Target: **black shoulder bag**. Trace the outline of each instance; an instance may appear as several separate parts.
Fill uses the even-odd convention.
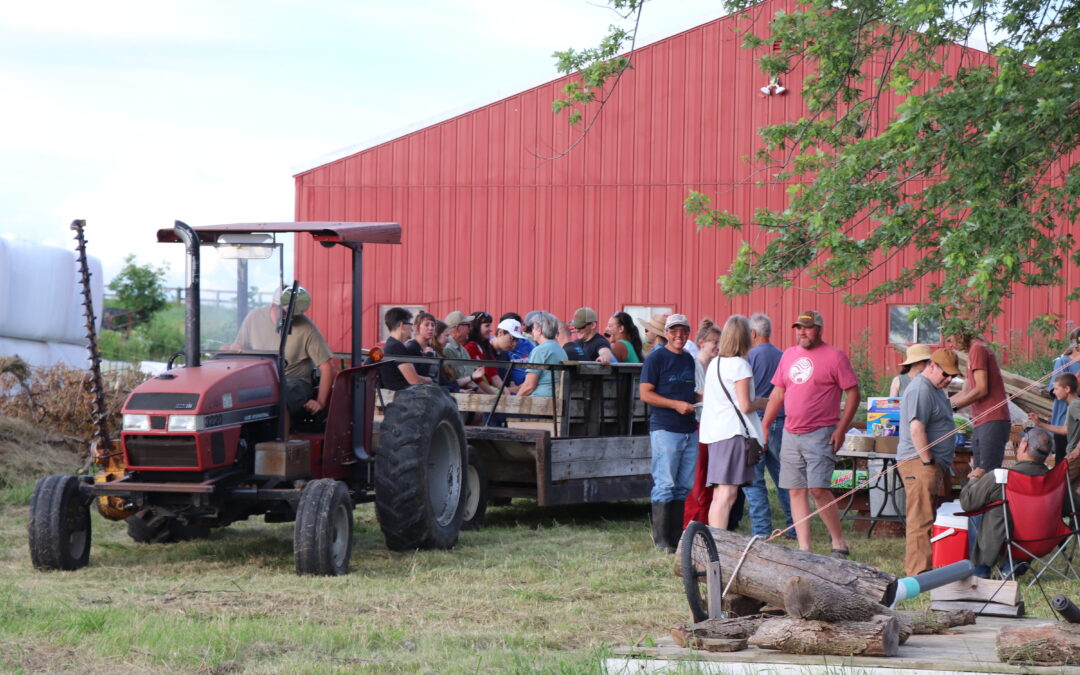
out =
[[[756,466],[763,454],[763,449],[759,441],[751,433],[744,417],[741,411],[726,388],[720,373],[720,363],[718,359],[717,363],[717,370],[718,380],[725,394],[739,418],[743,428],[744,432],[746,456],[746,466]]]

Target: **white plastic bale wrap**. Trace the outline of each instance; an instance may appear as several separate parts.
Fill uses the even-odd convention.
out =
[[[33,366],[46,366],[59,363],[81,368],[87,367],[85,324],[77,258],[75,251],[0,238],[0,355],[18,355]],[[101,261],[90,256],[88,260],[91,273],[91,294],[99,331],[104,295],[104,285]]]

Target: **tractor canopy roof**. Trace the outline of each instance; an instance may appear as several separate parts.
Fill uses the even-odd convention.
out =
[[[314,240],[329,245],[340,243],[346,245],[364,243],[397,244],[401,243],[401,227],[398,223],[384,222],[277,222],[273,223],[245,223],[197,226],[193,227],[203,244],[214,244],[221,235],[234,234],[268,233],[272,234],[285,233],[309,233]],[[180,242],[173,229],[158,229],[157,236],[158,242]]]

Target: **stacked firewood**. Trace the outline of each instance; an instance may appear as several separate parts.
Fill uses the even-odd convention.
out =
[[[730,585],[725,602],[729,605],[753,606],[765,604],[782,609],[786,615],[758,614],[728,618],[714,618],[673,629],[673,638],[682,646],[719,651],[733,651],[751,646],[797,654],[849,656],[895,656],[911,634],[943,633],[953,626],[975,623],[975,614],[969,610],[942,612],[900,612],[885,606],[895,586],[895,577],[863,563],[826,557],[758,541],[746,551],[748,538],[740,534],[710,528],[715,540],[723,582]],[[732,582],[729,576],[738,564],[739,570]]]

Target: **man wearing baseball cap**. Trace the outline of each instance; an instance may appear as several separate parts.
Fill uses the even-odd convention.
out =
[[[598,330],[598,315],[592,308],[583,307],[576,310],[570,323],[574,328],[578,336],[577,342],[581,345],[586,361],[597,361],[608,364],[615,362],[610,343]]]
[[[457,310],[449,312],[445,319],[447,326],[448,339],[443,351],[448,358],[459,359],[472,359],[463,345],[467,340],[470,325],[474,317]],[[456,376],[454,380],[463,381],[474,373],[474,368],[469,364],[452,364]]]
[[[930,541],[935,514],[934,497],[938,493],[946,471],[951,471],[956,444],[949,436],[955,428],[951,405],[944,389],[960,373],[956,353],[949,349],[938,349],[931,354],[928,364],[910,383],[901,397],[897,470],[903,482],[906,500],[906,517],[905,574],[912,576],[930,570],[932,566],[932,546]]]
[[[666,344],[648,355],[642,368],[639,389],[640,399],[649,406],[650,422],[651,465],[653,484],[651,495],[652,507],[652,534],[654,545],[662,551],[674,552],[682,532],[685,501],[693,486],[698,446],[697,422],[694,413],[696,404],[700,399],[695,386],[695,365],[693,357],[683,349],[691,333],[689,322],[683,314],[670,314],[665,321]]]
[[[797,344],[784,352],[772,379],[773,389],[762,422],[767,444],[768,429],[783,408],[785,413],[784,432],[781,447],[780,487],[788,489],[792,514],[800,550],[812,551],[809,496],[813,496],[831,538],[832,556],[846,558],[849,554],[830,487],[836,457],[860,403],[860,392],[857,378],[847,356],[842,351],[822,341],[823,319],[817,311],[805,310],[792,322]],[[840,411],[841,393],[847,397],[842,417]]]

